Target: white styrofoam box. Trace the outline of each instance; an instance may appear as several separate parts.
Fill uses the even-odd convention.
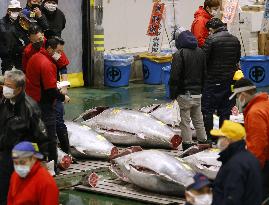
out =
[[[239,0],[239,5],[242,6],[249,5],[253,5],[256,1],[257,0]]]
[[[250,33],[251,32],[256,32],[260,31],[262,24],[263,17],[264,13],[264,11],[257,12],[249,11],[241,11],[239,15],[239,19],[240,27],[243,28],[248,29]]]

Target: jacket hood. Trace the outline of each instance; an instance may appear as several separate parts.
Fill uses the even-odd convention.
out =
[[[176,47],[179,51],[181,48],[185,48],[194,49],[198,47],[198,43],[196,38],[195,37],[191,32],[187,30],[188,31],[184,31],[179,34],[176,38],[175,43],[176,43]]]
[[[260,93],[256,95],[247,105],[244,110],[244,115],[246,115],[248,111],[249,111],[252,106],[259,102],[266,101],[268,101],[269,99],[269,95],[266,93]]]
[[[200,6],[198,10],[195,12],[194,17],[195,19],[199,17],[202,17],[207,19],[211,19],[213,17],[202,7],[204,6]]]

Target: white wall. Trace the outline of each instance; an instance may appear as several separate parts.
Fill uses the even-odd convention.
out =
[[[152,0],[104,0],[104,18],[103,25],[105,29],[105,46],[106,50],[125,47],[127,48],[138,47],[144,47],[148,46],[149,42],[149,38],[146,34],[147,29],[151,13],[152,7]],[[181,26],[185,27],[186,29],[190,29],[191,24],[193,20],[194,13],[200,5],[203,5],[204,0],[178,0],[178,3],[176,7],[176,17]]]

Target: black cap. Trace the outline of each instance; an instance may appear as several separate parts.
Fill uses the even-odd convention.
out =
[[[241,78],[240,80],[236,81],[235,85],[234,86],[234,91],[232,95],[231,95],[229,99],[231,100],[232,99],[238,94],[242,92],[243,92],[256,89],[256,86],[249,80],[245,78]]]

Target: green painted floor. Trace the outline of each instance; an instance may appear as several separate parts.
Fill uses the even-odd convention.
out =
[[[69,95],[71,98],[70,104],[66,104],[65,107],[66,114],[65,117],[68,120],[73,119],[84,111],[90,108],[97,106],[113,106],[113,107],[117,106],[133,108],[138,108],[155,103],[161,103],[167,101],[165,97],[165,90],[163,85],[147,85],[139,83],[131,83],[128,87],[116,88],[104,88],[100,89],[80,88],[74,88],[69,90]]]
[[[78,116],[84,111],[90,108],[97,106],[117,106],[133,108],[137,108],[155,103],[160,103],[168,101],[165,97],[165,90],[163,85],[146,85],[139,83],[131,83],[128,87],[118,88],[104,88],[100,89],[80,88],[75,88],[68,91],[71,98],[70,104],[65,105],[65,116],[66,120],[71,120]],[[61,191],[60,198],[60,203],[63,205],[127,205],[140,205],[145,204],[128,200],[121,199],[114,197],[93,194],[87,193],[71,190]]]

